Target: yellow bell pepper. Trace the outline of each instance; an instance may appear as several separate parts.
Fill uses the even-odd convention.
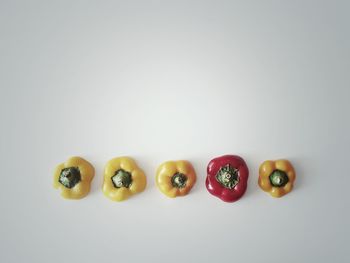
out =
[[[120,158],[115,158],[109,161],[106,165],[104,172],[103,192],[105,196],[114,201],[121,201],[125,200],[134,194],[142,192],[146,186],[146,177],[144,173],[137,165],[134,160],[128,157],[118,157]]]
[[[269,160],[262,163],[259,169],[259,176],[258,183],[262,190],[269,192],[271,196],[278,198],[283,196],[288,193],[293,189],[293,185],[296,177],[294,168],[291,163],[287,160],[281,160],[271,161]]]
[[[179,196],[183,196],[187,194],[192,188],[196,181],[196,174],[190,162],[182,160],[180,161],[169,161],[165,162],[158,167],[156,175],[156,183],[161,192],[167,196],[173,198]]]
[[[95,172],[94,167],[87,161],[80,157],[71,157],[64,163],[58,165],[55,170],[54,175],[54,180],[53,184],[54,188],[61,190],[61,194],[64,198],[69,199],[80,199],[84,197],[89,193],[90,189],[91,182],[94,176]]]

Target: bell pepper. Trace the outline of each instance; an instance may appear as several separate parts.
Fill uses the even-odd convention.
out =
[[[161,164],[158,168],[156,174],[156,183],[160,191],[167,196],[173,198],[178,196],[182,196],[187,195],[192,188],[196,181],[196,174],[190,162],[183,160],[178,161],[168,161]]]
[[[242,197],[245,192],[247,188],[247,182],[249,174],[248,168],[245,162],[241,157],[234,155],[223,155],[225,156],[218,157],[210,161],[207,167],[207,171],[206,186],[208,191],[213,195],[217,197],[226,202],[232,202],[236,201]]]
[[[114,201],[122,201],[128,199],[132,195],[142,192],[146,186],[146,177],[143,171],[139,168],[134,160],[128,157],[121,157],[112,159],[106,164],[104,172],[103,192],[105,196]]]
[[[261,189],[268,193],[272,196],[278,198],[283,196],[288,193],[293,189],[293,185],[296,177],[294,168],[290,162],[282,159],[274,161],[269,160],[262,163],[259,169],[259,176],[258,183]]]
[[[91,182],[94,176],[95,172],[94,167],[87,161],[80,157],[71,157],[64,163],[58,165],[55,170],[54,175],[54,179],[53,184],[54,188],[61,190],[61,194],[64,198],[69,199],[80,199],[84,197],[89,193],[90,189]]]

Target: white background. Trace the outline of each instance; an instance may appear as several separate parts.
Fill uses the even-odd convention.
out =
[[[0,262],[15,262],[305,262],[350,262],[349,247],[350,132],[349,117],[350,6],[348,1],[55,1],[0,1],[0,113],[1,119]],[[249,188],[241,200],[235,203],[225,203],[210,195],[205,188],[206,165],[211,158],[228,153],[242,155],[250,169]],[[103,167],[109,159],[123,155],[133,156],[146,173],[148,185],[144,192],[123,203],[115,203],[106,198],[101,191]],[[90,161],[97,168],[91,192],[86,198],[78,201],[64,200],[52,186],[53,168],[73,155],[79,155]],[[155,170],[160,163],[172,159],[186,159],[192,162],[197,172],[198,181],[190,194],[183,198],[170,199],[161,194],[155,186]],[[295,166],[297,179],[294,191],[280,199],[273,199],[257,186],[258,167],[265,159],[288,158]]]

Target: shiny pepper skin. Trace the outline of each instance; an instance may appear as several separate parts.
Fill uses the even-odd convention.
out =
[[[168,161],[163,163],[158,167],[156,175],[156,182],[157,186],[162,193],[169,197],[173,198],[175,197],[187,195],[192,188],[196,181],[196,174],[190,162],[183,160],[179,161]]]
[[[294,168],[291,163],[287,160],[282,159],[274,161],[269,160],[262,163],[259,169],[259,176],[258,183],[261,189],[268,193],[272,196],[278,198],[283,196],[292,191],[294,182],[296,177]]]
[[[145,189],[146,185],[146,177],[143,171],[139,168],[134,160],[128,157],[119,157],[111,160],[106,164],[104,172],[103,192],[105,196],[114,201],[122,201],[127,199],[133,195],[141,192]]]
[[[206,186],[208,191],[213,195],[217,197],[226,202],[234,202],[241,198],[245,192],[247,188],[247,182],[249,174],[248,168],[245,162],[241,157],[234,155],[223,155],[225,156],[218,157],[210,161],[207,167],[207,171]]]
[[[55,170],[54,175],[54,179],[53,184],[54,188],[61,190],[61,194],[64,198],[69,199],[80,199],[84,197],[89,193],[90,189],[91,182],[94,176],[95,172],[94,167],[87,161],[80,157],[71,157],[64,163],[58,165]]]

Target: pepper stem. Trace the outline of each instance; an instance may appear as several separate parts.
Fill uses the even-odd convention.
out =
[[[181,173],[178,173],[174,174],[171,178],[171,182],[173,186],[174,187],[178,188],[182,188],[186,186],[187,178],[187,176]]]
[[[59,178],[59,182],[64,186],[68,188],[73,188],[81,179],[81,177],[79,169],[75,167],[70,167],[62,169]]]
[[[114,176],[112,177],[111,178],[112,182],[114,186],[114,187],[119,188],[123,187],[128,188],[129,188],[132,182],[132,177],[130,173],[122,169],[120,169],[116,171]]]
[[[269,177],[270,182],[272,186],[277,187],[282,187],[286,185],[289,181],[289,179],[286,173],[286,172],[276,169],[278,170],[274,170]]]
[[[226,188],[231,189],[232,189],[239,183],[238,170],[238,169],[231,167],[228,163],[227,165],[220,168],[216,175],[216,179],[220,184]]]

